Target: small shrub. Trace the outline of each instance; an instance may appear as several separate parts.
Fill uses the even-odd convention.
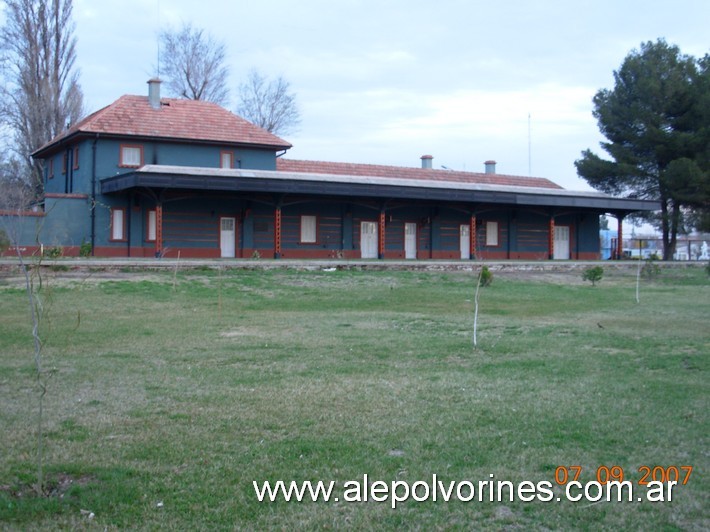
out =
[[[595,267],[590,267],[584,270],[582,277],[583,280],[592,282],[592,285],[595,286],[596,282],[600,281],[603,276],[603,268],[600,266],[593,266]]]
[[[251,257],[252,259],[257,260],[261,258],[261,256],[258,250],[256,250],[252,253]]]
[[[46,258],[52,259],[56,259],[61,257],[63,253],[63,251],[61,247],[48,247],[43,250],[43,256]]]
[[[485,287],[491,285],[493,281],[493,274],[485,264],[482,268],[480,275],[481,279],[480,284]]]
[[[0,253],[2,253],[6,251],[10,246],[10,242],[9,238],[4,230],[0,229]]]
[[[87,242],[83,240],[80,246],[79,253],[80,257],[90,257],[92,252],[92,247],[90,242]]]
[[[653,255],[646,259],[644,265],[641,270],[641,274],[646,278],[651,279],[659,276],[661,272],[661,268],[659,266],[656,262],[655,255]]]

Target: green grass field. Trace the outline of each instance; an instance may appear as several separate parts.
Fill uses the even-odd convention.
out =
[[[636,305],[634,272],[608,273],[596,287],[581,281],[581,274],[531,276],[497,274],[492,285],[481,291],[477,350],[472,347],[474,278],[472,272],[406,272],[254,270],[194,270],[177,273],[144,272],[112,280],[96,273],[67,277],[64,272],[46,272],[41,288],[45,366],[56,369],[47,391],[45,441],[49,497],[33,496],[36,401],[27,299],[16,275],[0,277],[0,527],[14,529],[292,529],[296,528],[421,529],[630,529],[701,530],[710,528],[708,481],[709,452],[710,284],[703,268],[664,269],[656,280],[644,282]],[[620,466],[639,494],[643,467],[694,466],[687,483],[674,488],[672,502],[408,501],[391,508],[390,502],[258,502],[251,482],[305,480],[346,482],[351,480],[430,481],[433,474],[445,482],[490,480],[553,482],[559,466],[581,466],[580,482],[594,480],[600,467]]]

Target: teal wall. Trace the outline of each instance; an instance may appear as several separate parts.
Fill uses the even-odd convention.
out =
[[[14,241],[16,238],[23,247],[32,247],[40,244],[46,247],[60,246],[65,247],[79,247],[83,242],[90,242],[90,211],[88,198],[47,198],[45,204],[45,216],[0,216],[0,229],[4,229]]]
[[[151,141],[145,142],[124,141],[99,138],[96,144],[96,181],[122,173],[133,172],[134,168],[119,167],[121,145],[143,146],[143,164],[169,165],[219,168],[221,160],[221,153],[225,151],[233,153],[235,168],[244,168],[268,170],[276,170],[276,157],[273,149],[239,148],[215,145],[198,145]],[[94,139],[84,139],[77,142],[53,155],[46,160],[44,168],[45,180],[45,191],[49,193],[91,193],[91,183],[93,163]],[[67,168],[64,172],[64,160],[66,155]],[[53,177],[50,179],[50,167],[53,167]],[[75,158],[78,162],[78,168],[74,168]],[[78,148],[78,158],[75,157],[75,148]]]
[[[580,253],[592,253],[600,251],[600,236],[599,216],[594,214],[575,215],[577,222],[578,231],[576,244]]]

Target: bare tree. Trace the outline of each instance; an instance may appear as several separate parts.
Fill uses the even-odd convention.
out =
[[[22,179],[22,162],[16,157],[11,155],[4,149],[0,149],[0,211],[9,212],[29,210],[33,201],[31,186],[26,180]]]
[[[227,87],[228,70],[225,65],[226,53],[226,46],[201,29],[195,28],[187,22],[178,30],[171,29],[162,32],[160,37],[162,47],[160,59],[160,73],[165,77],[168,91],[177,96],[188,99],[209,101],[223,106],[228,102],[229,94]]]
[[[247,82],[240,85],[239,90],[239,101],[237,109],[237,114],[272,133],[281,135],[294,132],[300,123],[300,114],[295,99],[295,94],[290,92],[290,84],[282,77],[269,81],[254,69],[249,74]]]
[[[2,118],[14,133],[14,149],[24,165],[25,178],[31,183],[36,198],[43,194],[43,184],[41,163],[32,161],[30,154],[52,139],[71,124],[79,120],[83,114],[83,94],[78,81],[78,71],[75,67],[76,55],[76,41],[72,16],[72,0],[6,0],[5,24],[0,33],[5,82],[1,90]]]

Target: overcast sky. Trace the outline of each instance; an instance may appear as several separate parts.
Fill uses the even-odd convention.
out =
[[[233,111],[238,86],[252,67],[269,77],[283,75],[295,93],[303,120],[297,133],[283,136],[294,146],[286,156],[291,158],[411,166],[419,166],[421,154],[434,155],[433,167],[482,172],[484,160],[496,159],[498,173],[547,177],[569,189],[589,189],[576,175],[574,162],[587,147],[599,152],[600,136],[590,102],[597,89],[613,87],[613,73],[630,51],[646,41],[663,38],[696,58],[710,52],[710,0],[566,0],[562,1],[370,0],[201,0],[74,0],[78,62],[87,111],[93,112],[125,94],[147,94],[146,81],[156,74],[158,31],[190,22],[227,44]]]

